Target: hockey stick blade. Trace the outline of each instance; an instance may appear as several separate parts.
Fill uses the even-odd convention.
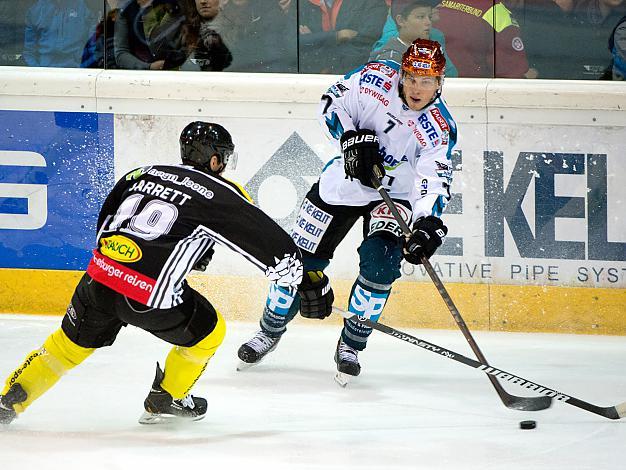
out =
[[[459,328],[476,356],[481,363],[488,364],[488,362],[475,341],[470,331],[453,301],[439,277],[432,267],[428,259],[423,255],[421,261]],[[512,395],[506,392],[498,380],[494,377],[490,375],[488,377],[502,402],[507,408],[525,411],[536,411],[546,409],[551,406],[551,398],[542,396],[536,397],[520,397]],[[387,192],[382,186],[380,179],[382,175],[378,167],[373,167],[371,178],[372,183],[391,212],[394,218],[401,228],[403,233],[407,237],[411,236],[411,231],[407,223],[401,216],[395,204]]]
[[[479,361],[484,364],[488,364],[488,362],[477,344],[446,289],[427,258],[422,257],[422,263],[449,310],[454,319]],[[508,393],[494,376],[488,374],[488,378],[492,384],[504,405],[511,409],[526,411],[537,411],[549,408],[551,406],[552,398],[544,396],[520,397]]]
[[[489,376],[496,377],[542,395],[542,398],[554,399],[607,418],[616,420],[626,416],[626,402],[615,406],[605,407],[594,405],[558,391],[489,365],[480,362],[453,351],[413,336],[384,324],[372,321],[333,306],[333,311],[340,314],[343,318],[357,322],[383,333],[439,355],[482,371]]]

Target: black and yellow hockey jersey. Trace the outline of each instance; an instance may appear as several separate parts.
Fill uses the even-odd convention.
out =
[[[263,271],[270,280],[284,287],[296,287],[302,279],[301,255],[289,235],[268,216],[253,204],[245,191],[237,185],[217,175],[210,175],[186,165],[140,167],[119,180],[104,202],[98,221],[98,245],[86,272],[97,281],[126,296],[149,306],[162,309],[174,307],[182,302],[182,293],[186,286],[185,277],[196,263],[213,244],[223,245],[242,255]]]

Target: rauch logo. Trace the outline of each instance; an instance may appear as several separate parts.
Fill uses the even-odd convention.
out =
[[[100,250],[102,254],[116,261],[130,263],[138,261],[142,258],[142,251],[136,243],[130,239],[121,235],[113,235],[113,236],[101,239],[101,248]]]

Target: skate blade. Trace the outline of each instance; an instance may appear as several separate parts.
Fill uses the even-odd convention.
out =
[[[334,377],[335,382],[340,386],[344,389],[348,384],[353,376],[337,371]]]
[[[206,416],[204,415],[192,417],[184,417],[167,414],[160,414],[156,413],[144,412],[141,416],[138,421],[141,424],[149,425],[154,424],[174,423],[179,422],[194,421],[198,421],[203,419]]]

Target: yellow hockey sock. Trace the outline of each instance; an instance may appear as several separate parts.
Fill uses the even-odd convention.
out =
[[[209,360],[213,355],[224,339],[226,329],[224,320],[220,313],[216,310],[217,318],[217,322],[213,331],[198,343],[191,347],[176,346],[172,348],[167,357],[165,363],[164,378],[160,386],[166,391],[175,399],[180,399],[186,396],[191,388],[203,373]]]
[[[72,342],[62,330],[58,329],[48,337],[41,348],[30,353],[25,360],[6,380],[4,389],[1,394],[4,395],[14,383],[19,383],[27,394],[27,398],[24,402],[14,405],[15,412],[21,413],[35,400],[55,384],[64,373],[79,364],[91,354],[95,349],[91,348],[84,348]]]

